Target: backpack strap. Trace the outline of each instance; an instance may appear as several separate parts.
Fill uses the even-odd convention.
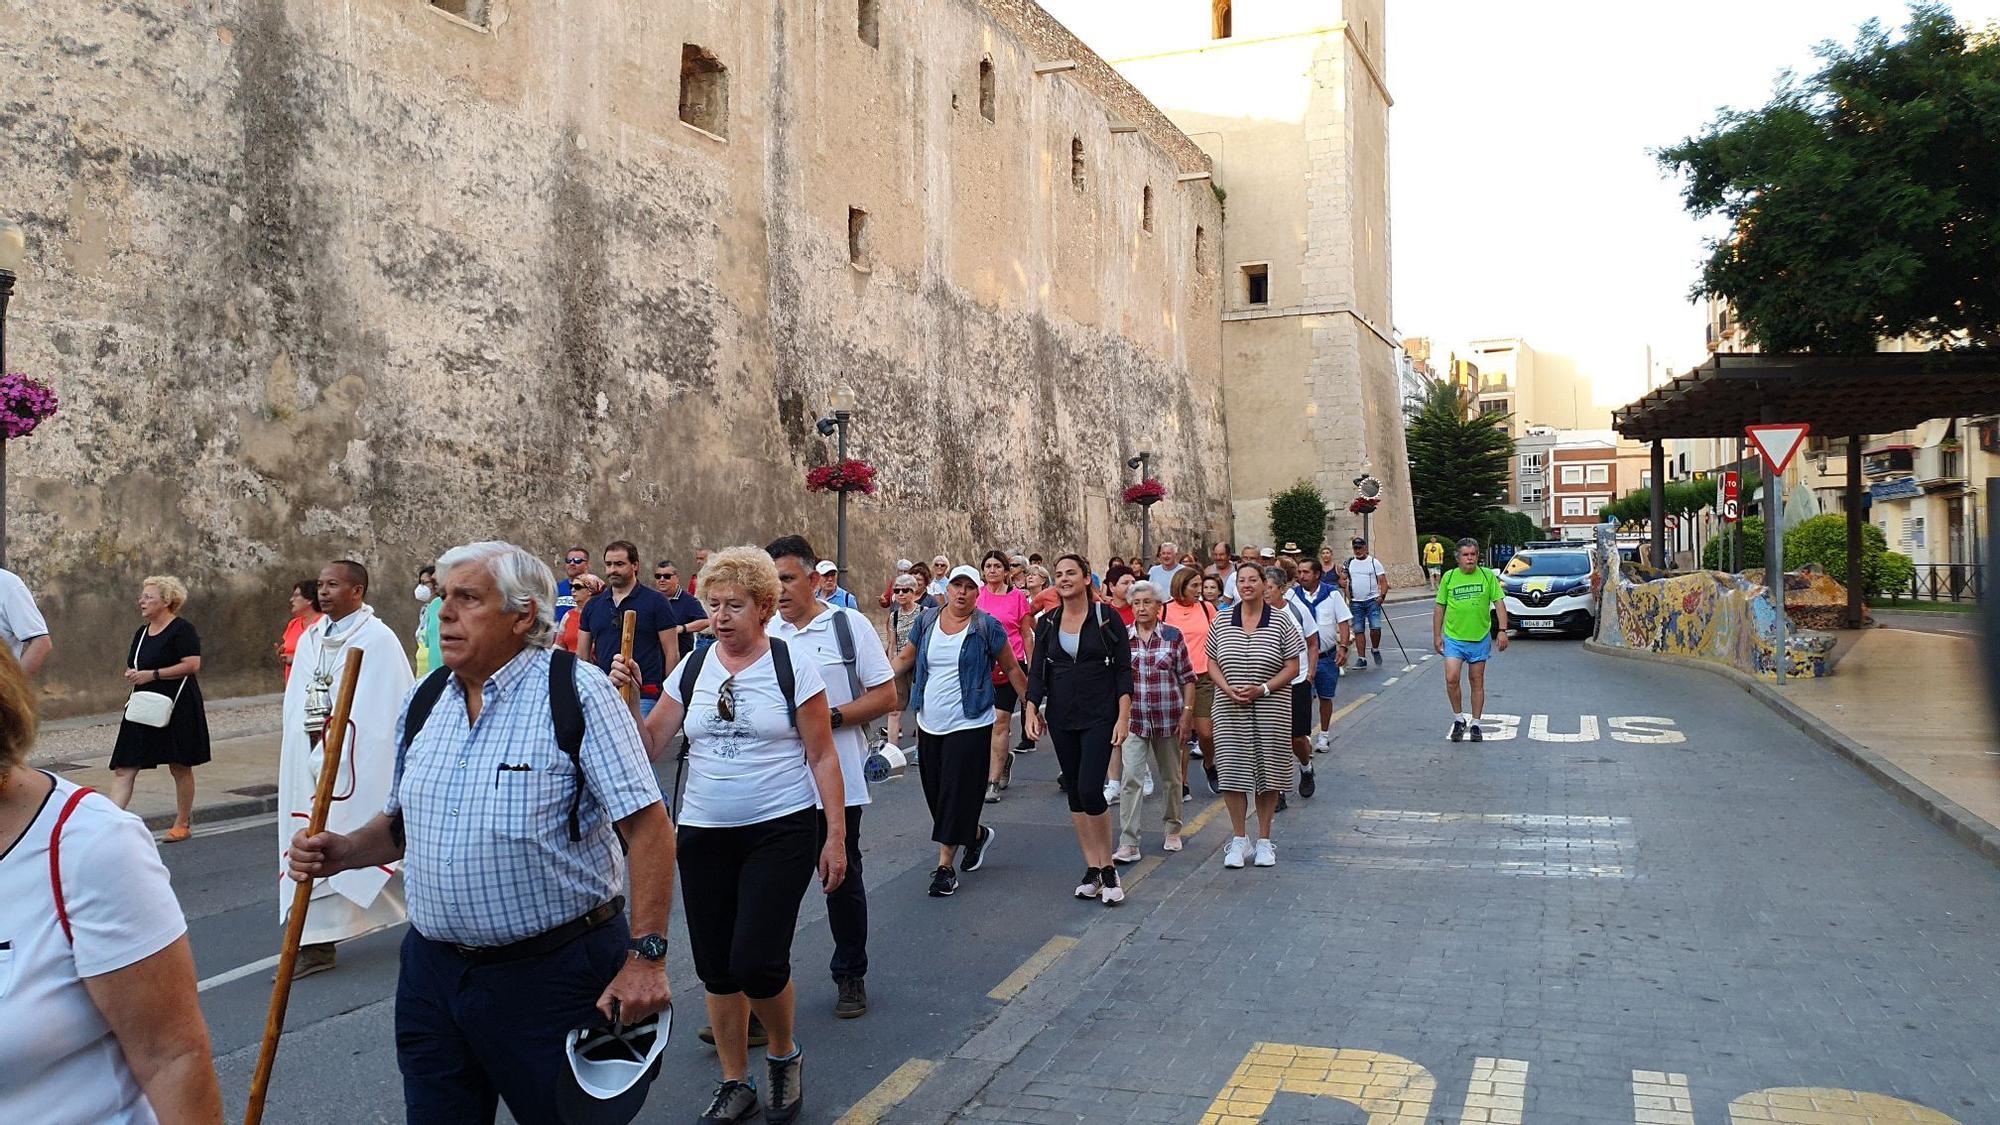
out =
[[[412,695],[405,713],[403,735],[398,747],[395,774],[400,779],[408,749],[423,728],[443,692],[450,673],[449,668],[440,667],[427,675]]]
[[[551,716],[558,745],[571,760],[576,770],[577,780],[568,815],[568,831],[571,842],[580,842],[580,805],[585,786],[581,750],[585,729],[585,720],[576,683],[577,657],[572,653],[558,649],[552,651],[549,672],[549,702]]]
[[[783,640],[773,637],[769,641],[771,649],[774,674],[786,703],[788,723],[796,729],[796,679],[787,644]]]
[[[52,831],[48,847],[51,883],[56,916],[67,941],[73,946],[73,930],[67,911],[61,876],[60,861],[60,840],[65,824],[80,802],[95,790],[85,787],[79,787],[67,798],[59,813]]]
[[[850,689],[850,699],[857,700],[865,693],[859,677],[855,642],[850,621],[845,611],[836,609],[833,625],[839,652],[844,666]]]
[[[691,704],[693,692],[706,658],[709,646],[698,646],[683,662],[679,685],[682,706],[684,711]]]

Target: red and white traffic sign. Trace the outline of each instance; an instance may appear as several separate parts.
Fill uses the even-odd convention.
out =
[[[1724,522],[1734,523],[1740,519],[1740,502],[1738,498],[1732,497],[1725,499],[1721,517]]]
[[[1721,519],[1726,522],[1736,522],[1740,516],[1740,473],[1735,470],[1726,470],[1717,477],[1717,505],[1721,512]]]
[[[1782,474],[1808,434],[1811,426],[1807,423],[1779,423],[1746,426],[1746,433],[1750,442],[1757,448],[1774,476]]]

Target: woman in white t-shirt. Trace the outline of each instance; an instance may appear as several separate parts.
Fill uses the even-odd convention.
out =
[[[221,1102],[183,917],[150,834],[139,820],[105,798],[24,764],[37,727],[32,693],[12,655],[0,650],[0,1029],[0,1122],[69,1121],[98,1123],[221,1122]],[[52,875],[51,847],[56,849],[61,889]]]
[[[694,966],[707,991],[707,1007],[722,1074],[704,1119],[732,1121],[753,1117],[759,1095],[748,1079],[748,1028],[753,1011],[768,1037],[766,1098],[772,1117],[788,1120],[800,1100],[801,1053],[793,1037],[795,1001],[789,961],[799,905],[816,868],[825,893],[837,889],[846,874],[845,790],[821,675],[810,656],[798,657],[765,634],[780,592],[776,565],[763,550],[746,546],[714,552],[697,578],[716,644],[684,660],[667,677],[660,703],[640,724],[654,759],[684,731],[689,740],[686,789],[675,812],[678,868]],[[637,668],[619,657],[611,677],[620,686],[637,682]],[[690,693],[682,691],[690,660],[702,660]],[[825,808],[826,836],[820,841],[815,797]],[[788,702],[780,676],[781,659],[793,688]]]

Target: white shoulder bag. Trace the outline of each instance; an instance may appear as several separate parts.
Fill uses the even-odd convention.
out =
[[[157,692],[132,690],[124,710],[124,719],[137,724],[154,728],[165,728],[169,723],[181,691],[185,688],[187,677],[182,677],[174,695],[168,696]],[[143,628],[134,646],[132,664],[133,670],[138,670],[137,660],[145,635]]]

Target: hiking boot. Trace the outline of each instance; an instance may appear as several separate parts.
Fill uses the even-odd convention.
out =
[[[753,1011],[749,1018],[746,1044],[751,1047],[766,1046],[769,1041],[769,1034]],[[697,1036],[704,1044],[715,1045],[715,1039],[712,1026],[705,1025],[699,1029]]]
[[[767,1080],[768,1102],[766,1118],[773,1125],[788,1125],[797,1118],[803,1106],[801,1083],[802,1065],[802,1048],[796,1046],[789,1058],[781,1059],[767,1056]]]
[[[965,846],[961,860],[962,870],[969,873],[980,869],[996,833],[990,826],[982,825],[974,843]]]
[[[1103,888],[1103,872],[1093,867],[1087,867],[1085,873],[1074,892],[1075,897],[1081,899],[1093,899],[1098,897]]]
[[[1309,799],[1313,797],[1316,791],[1316,782],[1315,773],[1309,764],[1302,768],[1300,779],[1299,788],[1302,798]]]
[[[837,996],[834,1013],[839,1019],[854,1019],[866,1014],[869,1008],[864,978],[859,976],[836,978]]]
[[[948,897],[954,894],[958,888],[958,881],[955,871],[949,866],[940,866],[934,870],[928,893],[930,897]]]
[[[1455,719],[1448,737],[1450,741],[1454,743],[1461,742],[1465,737],[1467,725],[1463,720]]]
[[[744,1081],[724,1080],[716,1088],[712,1102],[698,1119],[698,1125],[734,1125],[755,1120],[763,1115],[754,1087]]]
[[[1107,906],[1114,906],[1125,901],[1125,892],[1120,884],[1119,877],[1114,867],[1099,868],[1101,883],[1100,900]]]

